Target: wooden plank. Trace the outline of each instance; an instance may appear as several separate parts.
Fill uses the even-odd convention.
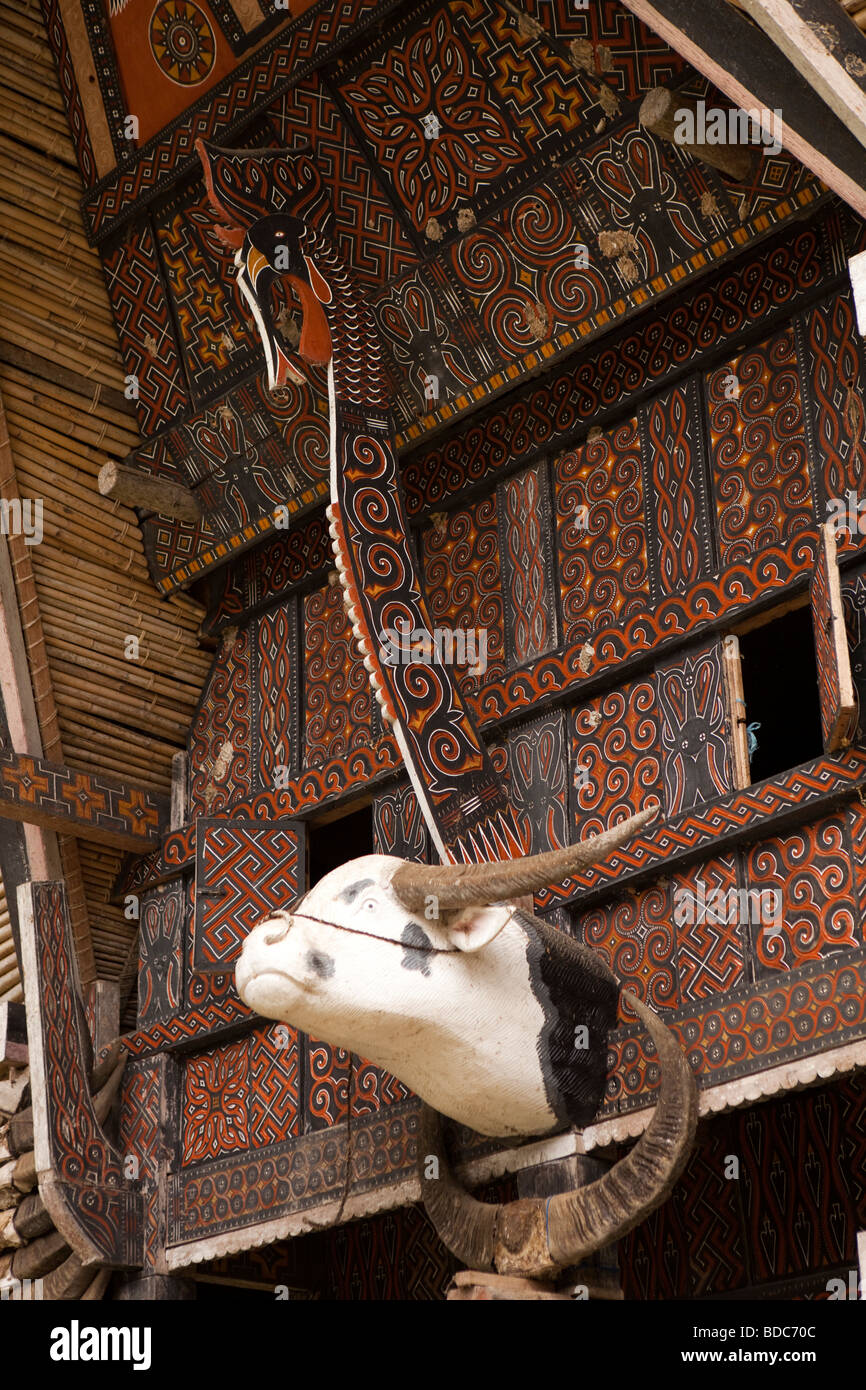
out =
[[[44,759],[4,749],[0,751],[0,817],[39,826],[125,850],[143,852],[159,843],[161,834],[168,824],[168,799],[145,788],[48,761]]]
[[[866,39],[856,26],[849,25],[839,11],[838,0],[740,0],[741,7],[756,21],[776,46],[862,144],[866,146]]]
[[[762,30],[725,0],[622,0],[628,8],[742,109],[760,108],[781,113],[781,139],[784,146],[861,215],[866,217],[866,150]]]
[[[750,761],[748,750],[747,717],[744,695],[739,639],[732,634],[724,638],[722,663],[730,726],[729,743],[731,747],[735,787],[741,790],[751,785]]]
[[[28,1052],[25,1009],[23,1003],[5,1002],[0,1005],[0,1067],[8,1065],[19,1067],[27,1066]]]
[[[825,751],[829,753],[848,746],[857,711],[857,702],[854,688],[844,615],[835,532],[835,521],[824,523],[811,588],[812,612],[823,734]]]

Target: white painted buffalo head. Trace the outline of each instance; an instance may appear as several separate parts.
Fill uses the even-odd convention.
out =
[[[329,873],[286,912],[278,912],[256,926],[245,942],[235,974],[240,996],[252,1009],[354,1052],[393,1073],[438,1112],[490,1136],[540,1135],[591,1121],[605,1086],[607,1032],[615,1025],[619,983],[599,956],[509,902],[608,857],[658,812],[656,807],[591,840],[523,860],[489,864],[425,866],[377,854],[354,860]],[[623,1233],[663,1200],[690,1151],[695,1121],[694,1085],[682,1055],[661,1020],[641,1006],[639,1011],[656,1044],[666,1047],[666,1065],[657,1113],[634,1153],[617,1165],[618,1183],[601,1206],[604,1216],[580,1237],[592,1250]],[[446,1178],[445,1157],[428,1125],[423,1148],[438,1155],[441,1180],[424,1184],[425,1202],[444,1240],[478,1269],[486,1258],[504,1272],[537,1270],[554,1260],[548,1248],[539,1262],[518,1238],[519,1252],[498,1249],[508,1221],[486,1225],[477,1212],[470,1222],[464,1205],[474,1201]],[[543,1224],[557,1242],[556,1265],[566,1245],[573,1255],[574,1232],[560,1241],[554,1206]],[[607,1176],[580,1192],[610,1187]],[[609,1204],[615,1194],[622,1208],[615,1217]],[[489,1250],[474,1238],[486,1228]],[[481,1214],[497,1210],[474,1202]]]

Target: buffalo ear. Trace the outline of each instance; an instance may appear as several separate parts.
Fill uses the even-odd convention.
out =
[[[449,917],[447,928],[447,932],[453,946],[458,950],[466,952],[476,952],[492,941],[505,926],[512,915],[512,908],[506,904],[492,906],[470,906]]]

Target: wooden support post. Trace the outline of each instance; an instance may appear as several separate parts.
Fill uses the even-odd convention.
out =
[[[98,1056],[102,1051],[118,1038],[120,1031],[119,982],[98,979],[93,982],[93,999],[94,1033],[93,1044],[94,1056]]]
[[[692,140],[681,139],[683,124],[681,112],[691,114],[693,130],[699,131],[698,108],[694,102],[671,90],[658,86],[648,92],[640,107],[639,121],[650,133],[687,151],[696,158],[716,168],[737,182],[746,182],[751,178],[758,160],[757,150],[753,146],[737,143],[713,144],[697,135]]]
[[[180,520],[195,521],[202,519],[202,506],[192,491],[180,484],[109,460],[103,467],[98,476],[98,488],[101,495],[145,511]]]
[[[170,804],[170,830],[175,831],[181,829],[185,823],[186,803],[187,753],[181,749],[172,756]]]
[[[196,1298],[195,1281],[171,1276],[149,1274],[123,1277],[113,1297],[118,1301],[190,1301]]]

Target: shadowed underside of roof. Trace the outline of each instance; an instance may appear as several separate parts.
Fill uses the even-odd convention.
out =
[[[107,458],[121,458],[140,441],[134,417],[123,396],[124,376],[99,258],[87,243],[78,208],[82,187],[39,5],[3,0],[0,4],[0,347],[0,394],[9,440],[0,469],[0,496],[42,500],[44,539],[27,546],[20,535],[7,537],[45,757],[97,773],[112,774],[160,791],[168,790],[172,753],[181,747],[211,658],[196,642],[202,609],[185,595],[159,600],[147,573],[136,516],[130,508],[98,496],[95,478]],[[78,941],[89,922],[95,976],[119,978],[135,931],[107,898],[121,855],[97,845],[69,840],[60,848],[72,900],[78,888]],[[0,913],[0,997],[21,997],[4,900]],[[125,638],[139,637],[139,661],[124,659]]]

